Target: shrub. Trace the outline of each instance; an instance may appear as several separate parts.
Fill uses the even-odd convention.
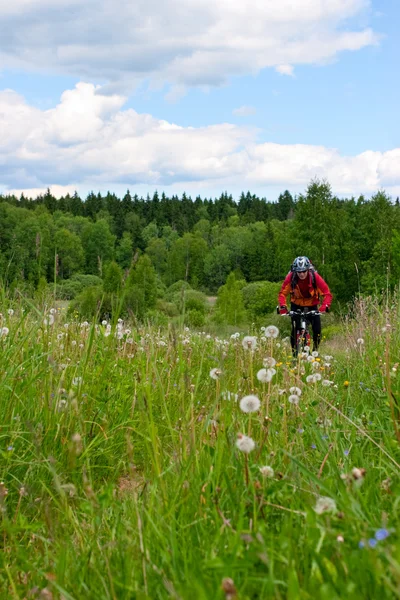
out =
[[[246,308],[249,314],[250,318],[254,320],[257,317],[270,314],[275,311],[278,302],[277,298],[281,285],[280,283],[275,283],[267,281],[257,282],[251,283],[242,288],[242,294],[245,308]]]
[[[56,291],[57,299],[66,300],[71,300],[77,297],[85,288],[89,287],[98,286],[102,285],[102,279],[94,275],[74,274],[70,279],[64,280],[57,284]]]
[[[198,328],[202,327],[205,323],[205,317],[204,313],[198,310],[194,309],[188,311],[185,315],[185,323],[188,325],[192,327],[198,327]]]

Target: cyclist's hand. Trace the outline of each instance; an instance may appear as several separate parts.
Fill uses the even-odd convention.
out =
[[[327,307],[321,307],[319,310],[320,313],[328,313],[329,311],[329,307],[325,306]]]
[[[282,315],[288,314],[288,310],[286,306],[280,306],[279,310],[279,314]]]

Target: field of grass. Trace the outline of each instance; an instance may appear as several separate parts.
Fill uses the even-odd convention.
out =
[[[400,547],[398,533],[400,502],[400,390],[398,365],[400,345],[399,312],[396,302],[386,312],[374,301],[359,304],[353,321],[343,325],[342,334],[321,346],[320,355],[292,361],[288,341],[268,329],[225,339],[189,330],[143,328],[135,331],[126,323],[96,325],[68,320],[60,310],[45,312],[3,307],[0,328],[0,598],[109,599],[245,600],[256,599],[400,599]]]

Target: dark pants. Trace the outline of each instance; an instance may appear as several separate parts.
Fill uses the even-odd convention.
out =
[[[313,350],[317,350],[321,339],[321,319],[319,315],[313,315],[308,318],[308,322],[311,324],[313,336]],[[296,343],[296,331],[300,324],[300,317],[293,316],[292,319],[291,342],[292,350],[297,352]],[[306,312],[313,310],[318,310],[318,306],[304,307],[291,303],[291,310],[293,311],[300,310]]]

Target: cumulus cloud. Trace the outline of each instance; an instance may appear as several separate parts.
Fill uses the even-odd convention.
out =
[[[115,185],[181,186],[185,183],[187,188],[244,189],[273,186],[302,190],[313,177],[328,178],[336,193],[351,194],[376,192],[381,186],[390,191],[398,190],[400,183],[400,148],[385,152],[366,151],[356,156],[343,156],[335,149],[319,146],[295,144],[258,143],[256,129],[225,123],[201,127],[182,127],[124,107],[125,97],[118,95],[104,96],[98,94],[99,88],[91,84],[79,83],[74,89],[64,92],[58,105],[51,110],[40,110],[26,103],[23,97],[10,90],[0,92],[0,191],[15,190],[42,190],[49,186],[60,186],[59,191],[88,188],[96,190]]]
[[[279,65],[276,67],[276,71],[281,74],[284,75],[290,76],[294,76],[294,69],[292,65]]]
[[[251,106],[242,106],[232,111],[232,114],[236,116],[243,117],[254,115],[256,114],[256,110],[255,107]]]
[[[349,27],[348,22],[366,13],[371,0],[256,0],[220,0],[137,0],[130,2],[119,0],[22,0],[0,0],[0,63],[1,67],[71,75],[107,84],[106,91],[112,94],[123,85],[127,88],[135,82],[148,80],[180,86],[205,85],[219,85],[231,76],[258,72],[266,67],[276,67],[279,72],[290,75],[293,65],[319,63],[332,59],[343,51],[354,51],[378,42],[378,35],[368,28]]]

